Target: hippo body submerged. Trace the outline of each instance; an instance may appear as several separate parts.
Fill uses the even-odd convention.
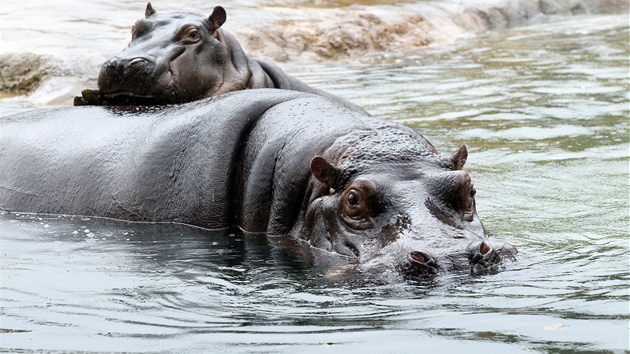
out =
[[[237,41],[231,34],[220,28],[226,20],[225,10],[218,5],[209,17],[187,12],[157,13],[149,2],[145,14],[145,19],[138,20],[132,30],[132,40],[125,50],[102,65],[98,80],[98,90],[83,90],[82,96],[74,98],[74,105],[157,104],[184,103],[238,90],[260,88],[274,88],[312,93],[325,97],[360,113],[366,113],[361,107],[321,90],[309,86],[297,79],[284,73],[279,67],[272,63],[252,58],[246,55]]]
[[[29,112],[4,118],[0,132],[0,210],[12,211],[97,216],[129,220],[177,222],[213,229],[237,227],[247,232],[292,236],[318,248],[347,257],[362,267],[394,269],[413,275],[435,274],[458,266],[490,268],[501,259],[516,252],[512,246],[488,240],[475,208],[473,185],[467,173],[461,170],[467,155],[464,146],[451,157],[441,157],[426,139],[410,128],[356,113],[319,96],[273,89],[260,89],[235,92],[187,104],[155,107],[73,107]]]

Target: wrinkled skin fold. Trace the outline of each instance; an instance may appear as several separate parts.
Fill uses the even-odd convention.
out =
[[[468,173],[462,170],[468,155],[465,145],[450,156],[439,155],[433,145],[417,132],[402,125],[362,115],[319,96],[289,91],[262,89],[235,92],[187,104],[155,107],[76,107],[28,112],[4,118],[0,132],[0,209],[11,211],[98,216],[129,220],[179,222],[211,229],[238,228],[250,233],[288,235],[302,244],[346,259],[363,271],[372,273],[395,272],[411,277],[431,277],[450,271],[478,273],[499,268],[503,261],[512,259],[517,251],[512,245],[489,238],[476,212],[475,197],[477,192]]]
[[[218,5],[209,16],[186,12],[158,13],[149,2],[145,12],[145,18],[137,21],[132,29],[132,39],[126,49],[103,64],[98,77],[98,90],[86,89],[74,101],[74,106],[91,105],[156,105],[189,102],[238,90],[258,88],[276,88],[317,94],[337,102],[354,111],[367,114],[363,109],[352,103],[323,91],[311,87],[285,73],[274,64],[248,57],[234,37],[221,28],[227,18],[225,10]]]

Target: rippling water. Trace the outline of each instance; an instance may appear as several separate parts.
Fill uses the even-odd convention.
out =
[[[476,185],[478,211],[488,230],[520,248],[519,261],[498,274],[477,277],[447,276],[428,284],[398,283],[376,286],[348,276],[328,258],[310,262],[276,242],[173,225],[146,225],[107,220],[7,214],[0,215],[1,293],[0,351],[41,351],[218,352],[413,352],[431,350],[458,352],[627,352],[629,348],[629,163],[628,28],[627,15],[573,18],[548,24],[489,33],[448,46],[431,47],[417,53],[377,55],[350,61],[307,65],[284,63],[282,68],[309,83],[352,100],[379,117],[396,120],[422,131],[443,153],[453,153],[462,142],[468,144],[470,156],[466,167]],[[35,98],[2,99],[3,113],[41,106]]]

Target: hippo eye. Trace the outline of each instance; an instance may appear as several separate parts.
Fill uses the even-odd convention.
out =
[[[352,206],[357,206],[359,203],[359,196],[357,192],[353,190],[348,193],[347,199],[348,203]]]
[[[196,43],[200,40],[201,36],[201,34],[198,27],[190,25],[189,26],[185,26],[181,28],[178,34],[178,37],[182,44],[192,44]]]
[[[375,185],[368,180],[362,178],[354,180],[342,194],[339,200],[340,205],[340,218],[351,228],[357,230],[363,230],[373,226],[373,218],[380,213],[380,199]]]
[[[194,29],[195,30],[191,30],[188,34],[188,38],[191,39],[197,39],[199,38],[199,34],[198,30]]]
[[[359,219],[365,216],[365,212],[363,202],[362,191],[354,189],[351,189],[346,192],[345,197],[342,208],[345,215],[352,219]]]

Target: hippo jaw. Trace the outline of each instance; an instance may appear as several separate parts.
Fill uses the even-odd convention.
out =
[[[409,278],[425,278],[452,271],[468,271],[478,273],[493,269],[505,258],[516,254],[516,249],[509,245],[494,245],[487,239],[485,230],[476,212],[474,200],[474,189],[468,175],[461,171],[443,171],[402,176],[389,173],[362,174],[350,176],[321,157],[315,157],[311,163],[313,192],[310,197],[298,236],[312,246],[347,257],[357,264],[359,269],[367,273],[379,273],[393,270]]]

